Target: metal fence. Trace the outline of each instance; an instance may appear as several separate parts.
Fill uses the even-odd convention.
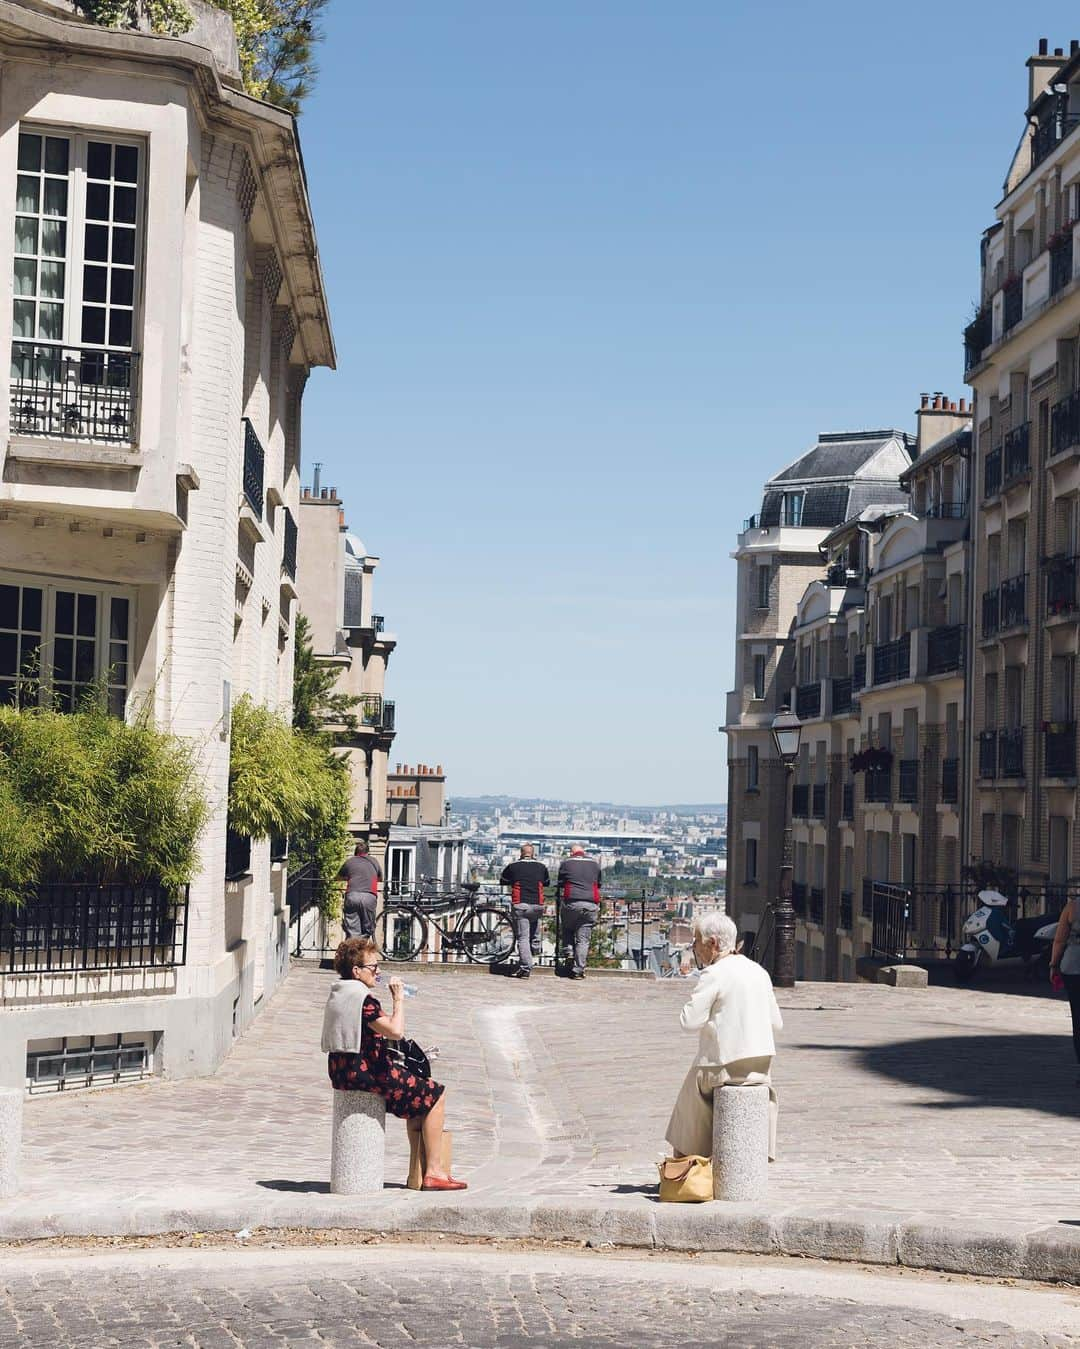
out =
[[[966,919],[979,905],[976,886],[970,883],[929,887],[913,886],[867,880],[864,891],[864,914],[873,920],[871,955],[899,961],[923,958],[948,958],[963,942],[962,928]],[[1055,920],[1074,892],[1067,886],[1036,886],[1019,886],[1009,897],[1010,902],[1006,912],[1010,921],[1047,915],[1047,921]]]
[[[33,888],[18,907],[0,907],[0,972],[59,973],[77,971],[182,967],[186,961],[188,888],[170,889],[154,884],[48,884]]]

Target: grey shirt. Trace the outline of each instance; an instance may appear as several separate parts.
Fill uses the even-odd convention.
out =
[[[377,862],[368,855],[356,855],[346,861],[339,874],[347,881],[347,893],[376,894],[378,882],[382,880],[382,872]]]

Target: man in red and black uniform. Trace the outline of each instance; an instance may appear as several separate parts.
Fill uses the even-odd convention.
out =
[[[519,965],[514,977],[528,979],[532,966],[533,956],[539,954],[540,946],[539,922],[543,914],[544,890],[550,879],[547,867],[535,860],[533,844],[526,844],[521,847],[520,860],[508,865],[501,874],[500,883],[511,887],[512,915],[518,945]]]
[[[586,857],[580,844],[571,848],[571,855],[560,864],[557,883],[561,920],[561,938],[564,950],[564,959],[573,965],[569,977],[576,979],[584,979],[592,930],[599,912],[601,873],[599,864],[594,860]]]

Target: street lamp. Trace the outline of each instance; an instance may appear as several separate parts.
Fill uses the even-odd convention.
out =
[[[773,720],[771,728],[777,754],[784,766],[784,824],[779,895],[774,918],[774,959],[773,978],[776,988],[791,988],[795,985],[794,956],[795,916],[792,906],[792,787],[795,765],[799,752],[802,726],[798,717],[785,705]]]

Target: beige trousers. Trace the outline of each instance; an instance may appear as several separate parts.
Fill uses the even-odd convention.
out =
[[[685,1078],[668,1124],[666,1138],[676,1154],[712,1156],[713,1115],[712,1094],[716,1086],[769,1085],[769,1160],[775,1160],[778,1107],[776,1091],[771,1082],[771,1056],[736,1061],[722,1066],[692,1065]]]

